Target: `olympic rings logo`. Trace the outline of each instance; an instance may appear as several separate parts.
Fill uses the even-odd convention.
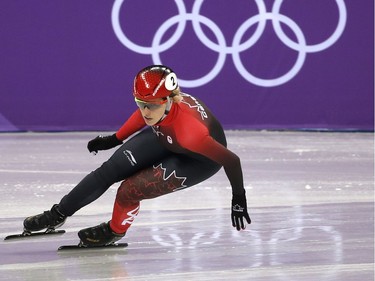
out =
[[[174,0],[178,10],[178,14],[166,20],[157,30],[152,40],[151,46],[140,46],[131,41],[125,34],[120,25],[120,10],[124,0],[115,0],[112,10],[112,26],[117,37],[122,44],[129,49],[137,53],[142,54],[151,55],[154,64],[163,64],[159,55],[173,47],[182,36],[184,32],[187,22],[191,20],[194,31],[201,42],[206,47],[217,53],[218,57],[216,62],[212,69],[206,74],[198,79],[188,80],[184,80],[179,77],[179,85],[190,88],[202,86],[213,80],[220,72],[224,66],[227,55],[231,55],[235,66],[240,75],[249,82],[256,85],[264,87],[273,87],[286,83],[295,77],[301,69],[304,63],[307,53],[311,53],[323,51],[331,46],[339,39],[343,32],[346,24],[347,16],[346,6],[343,0],[335,0],[339,11],[339,19],[335,30],[331,36],[324,41],[320,43],[312,45],[308,45],[304,34],[295,21],[285,15],[279,13],[283,0],[275,0],[271,12],[267,12],[265,4],[262,0],[254,0],[258,10],[258,14],[247,19],[237,30],[233,38],[232,44],[228,46],[224,35],[220,28],[210,19],[200,14],[200,11],[204,0],[196,0],[190,13],[187,12],[183,0]],[[286,73],[277,78],[269,79],[263,79],[255,76],[246,69],[241,60],[240,54],[253,46],[260,38],[265,30],[267,21],[271,21],[274,31],[282,43],[291,49],[298,52],[297,58],[292,68]],[[257,24],[256,30],[249,39],[244,42],[240,42],[246,31],[255,24]],[[211,30],[218,42],[214,42],[207,37],[203,31],[201,26],[202,24]],[[281,23],[287,26],[294,34],[297,42],[293,41],[286,35],[281,27]],[[177,24],[177,28],[172,36],[164,42],[161,42],[163,36],[170,28]]]

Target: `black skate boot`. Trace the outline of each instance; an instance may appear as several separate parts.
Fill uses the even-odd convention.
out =
[[[59,212],[57,203],[48,211],[46,211],[41,214],[29,217],[24,220],[24,230],[28,232],[39,231],[46,228],[49,229],[54,229],[63,225],[67,217]]]
[[[125,233],[121,234],[116,233],[111,230],[109,223],[103,223],[97,226],[91,227],[85,229],[79,230],[78,235],[80,239],[81,240],[80,245],[84,247],[96,247],[109,245],[113,244],[121,239],[125,236]]]

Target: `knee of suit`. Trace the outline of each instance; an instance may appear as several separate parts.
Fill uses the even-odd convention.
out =
[[[136,190],[137,189],[131,187],[131,186],[127,180],[126,180],[121,183],[121,184],[117,191],[116,198],[116,202],[122,206],[131,205],[133,205],[139,203],[143,198],[142,194]]]
[[[92,172],[96,178],[96,180],[101,182],[104,186],[109,186],[117,182],[121,179],[119,171],[117,171],[116,167],[107,161],[108,162],[103,163],[99,168]]]

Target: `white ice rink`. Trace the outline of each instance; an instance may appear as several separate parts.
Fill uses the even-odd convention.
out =
[[[110,220],[117,184],[99,199],[70,217],[63,227],[67,232],[63,235],[44,238],[31,238],[14,241],[2,241],[5,236],[21,232],[23,219],[48,209],[75,186],[86,174],[97,167],[111,155],[112,151],[101,152],[94,157],[86,149],[87,141],[96,136],[97,132],[73,133],[0,133],[0,280],[18,281],[23,280],[98,280],[102,281],[135,280],[194,280],[213,280],[290,281],[294,280],[315,281],[374,281],[374,133],[289,132],[227,131],[229,147],[241,157],[247,193],[249,211],[253,223],[244,231],[238,232],[231,227],[230,216],[231,189],[223,171],[203,183],[191,188],[141,203],[141,211],[123,241],[129,243],[129,247],[124,249],[83,250],[61,253],[56,250],[61,245],[78,243],[77,230]]]

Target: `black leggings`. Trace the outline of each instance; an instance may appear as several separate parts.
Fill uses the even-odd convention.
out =
[[[72,215],[80,209],[97,199],[112,185],[117,182],[124,180],[129,180],[127,190],[123,190],[124,196],[124,200],[134,200],[138,201],[159,196],[181,189],[192,186],[203,181],[216,173],[222,167],[208,158],[200,157],[196,158],[183,154],[177,154],[170,151],[161,145],[151,128],[147,128],[127,141],[105,162],[97,169],[89,174],[63,198],[59,204],[59,210],[64,214],[68,216]],[[223,140],[218,140],[225,145],[227,141]]]

